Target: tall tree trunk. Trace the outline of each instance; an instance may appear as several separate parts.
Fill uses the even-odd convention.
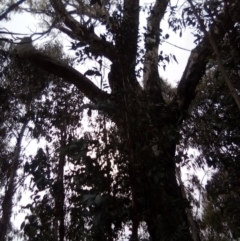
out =
[[[65,219],[64,205],[64,201],[65,197],[63,180],[64,168],[65,158],[65,154],[60,152],[58,169],[56,186],[55,199],[55,211],[54,230],[54,240],[58,241],[64,241],[65,234],[64,217]],[[66,146],[66,140],[61,140],[61,149],[65,147],[63,146]]]
[[[134,161],[128,161],[133,171],[129,173],[130,178],[130,183],[134,180],[134,184],[129,185],[134,187],[136,194],[136,207],[138,219],[147,223],[149,233],[152,241],[162,241],[166,240],[185,241],[192,241],[192,237],[188,225],[187,217],[185,210],[188,204],[182,196],[181,191],[176,179],[175,170],[175,150],[179,139],[178,128],[178,118],[175,108],[161,104],[161,106],[148,104],[154,102],[148,99],[145,111],[142,103],[142,109],[138,108],[133,104],[131,111],[132,115],[138,117],[129,119],[130,133],[129,135],[133,144],[127,147],[133,150]],[[131,100],[130,103],[138,103]]]
[[[187,205],[186,200],[183,199],[175,176],[175,163],[174,159],[175,149],[175,145],[171,144],[167,150],[161,151],[162,147],[159,148],[159,154],[152,158],[152,162],[150,162],[148,167],[146,166],[144,171],[145,175],[144,179],[147,184],[145,188],[147,188],[145,196],[148,204],[147,207],[145,220],[148,226],[150,236],[153,241],[174,240],[178,241],[183,240],[187,241],[192,239],[188,225],[185,209]],[[165,142],[171,143],[172,141],[166,138]]]
[[[61,129],[60,147],[59,160],[57,170],[57,178],[54,195],[55,203],[55,208],[54,229],[54,240],[58,241],[64,241],[65,235],[65,228],[64,221],[65,217],[64,204],[65,199],[64,184],[64,171],[65,161],[66,155],[63,150],[66,148],[67,134],[67,125],[66,120],[65,118],[63,127]],[[66,111],[65,116],[67,116],[67,111],[65,110]]]
[[[22,139],[28,123],[27,119],[24,124],[23,124],[19,134],[14,152],[12,165],[11,174],[6,189],[2,204],[2,216],[0,224],[0,241],[5,241],[8,230],[9,224],[10,226],[10,221],[12,210],[12,204],[15,188],[15,179],[19,165],[19,155],[20,157]]]

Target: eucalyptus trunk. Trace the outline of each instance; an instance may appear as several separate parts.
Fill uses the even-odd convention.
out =
[[[4,241],[6,240],[8,231],[9,231],[10,221],[13,205],[13,199],[15,191],[16,185],[16,179],[17,173],[20,163],[20,159],[19,159],[21,151],[22,140],[24,136],[27,126],[29,120],[26,120],[24,124],[22,126],[17,138],[17,141],[14,152],[13,151],[12,164],[11,173],[8,181],[3,199],[2,206],[2,215],[0,223],[0,241]]]

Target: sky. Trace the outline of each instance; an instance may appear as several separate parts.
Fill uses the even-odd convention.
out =
[[[160,44],[160,50],[167,54],[173,54],[177,57],[178,64],[173,61],[168,64],[165,71],[161,68],[159,68],[159,72],[162,77],[167,80],[174,85],[176,85],[176,82],[179,81],[185,68],[190,52],[173,46],[167,43]],[[24,13],[25,14],[11,15],[12,19],[8,22],[1,22],[0,27],[4,27],[12,32],[20,33],[31,34],[35,32],[39,32],[40,30],[37,24],[37,20],[34,19],[30,14]],[[166,34],[168,33],[170,37],[167,41],[172,44],[190,50],[192,50],[195,46],[194,42],[193,44],[194,39],[190,31],[188,30],[183,33],[181,38],[179,37],[179,33],[174,33],[168,28],[167,17],[165,17],[160,26],[163,30],[163,33]],[[70,45],[69,39],[65,35],[61,35],[65,41],[63,42],[67,50]],[[146,16],[142,13],[140,16],[141,25],[145,25],[146,21]],[[47,41],[47,39],[44,39],[40,41],[35,41],[34,44],[42,44]],[[171,0],[173,6],[177,2],[182,2],[182,0]],[[143,2],[148,3],[153,1],[150,0],[142,0],[139,2]]]

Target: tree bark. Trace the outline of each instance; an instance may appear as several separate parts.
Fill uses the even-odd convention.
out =
[[[12,205],[14,193],[15,185],[15,179],[19,165],[19,156],[20,156],[22,140],[28,123],[27,119],[24,124],[23,124],[19,134],[14,152],[12,164],[12,168],[10,178],[7,186],[6,189],[2,204],[2,217],[0,223],[0,241],[5,241],[9,225],[10,225],[10,221],[12,210]]]

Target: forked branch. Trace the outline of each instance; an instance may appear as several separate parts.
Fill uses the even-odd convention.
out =
[[[187,0],[189,3],[198,22],[200,26],[201,31],[202,31],[210,44],[216,57],[217,63],[218,63],[218,67],[229,89],[231,94],[235,101],[239,109],[240,109],[240,98],[235,89],[226,71],[222,62],[221,56],[217,45],[212,35],[211,36],[211,32],[207,32],[207,31],[202,20],[197,12],[197,11],[191,0]]]
[[[179,108],[185,110],[188,108],[195,96],[195,91],[198,84],[205,72],[206,66],[208,62],[209,58],[213,53],[212,49],[209,45],[209,41],[207,36],[204,36],[202,40],[195,49],[193,49],[188,60],[188,62],[180,81],[177,90],[177,99]],[[228,14],[227,12],[221,12],[215,19],[209,30],[208,35],[211,35],[215,41],[216,46],[222,40],[226,33],[228,29],[233,28],[235,21],[226,21]]]

